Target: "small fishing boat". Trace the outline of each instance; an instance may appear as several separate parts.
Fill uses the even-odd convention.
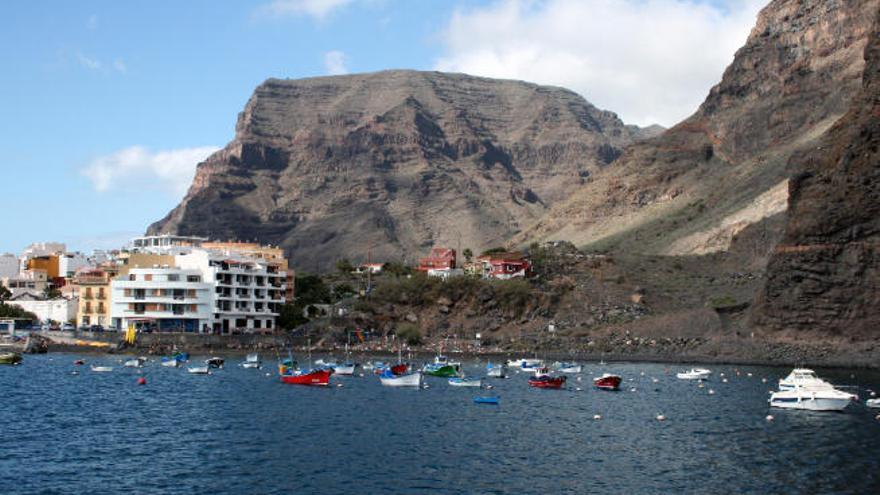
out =
[[[244,368],[259,368],[261,364],[258,354],[254,353],[255,354],[248,354],[245,361],[240,365]]]
[[[594,378],[594,385],[598,388],[604,390],[609,390],[614,391],[619,390],[620,384],[622,380],[621,377],[616,375],[605,373],[600,377]]]
[[[85,361],[81,359],[78,359],[73,362],[74,365],[84,365],[85,363]]]
[[[693,368],[687,371],[681,372],[676,374],[677,378],[687,380],[707,380],[711,374],[711,371],[707,369],[697,368]]]
[[[206,360],[205,359],[205,364],[210,368],[220,369],[223,368],[225,361],[223,358],[217,357],[212,357]]]
[[[177,360],[169,358],[163,358],[161,362],[161,366],[165,367],[169,367],[176,368],[180,366],[181,362]]]
[[[531,359],[527,358],[522,358],[515,360],[508,360],[507,365],[511,368],[518,368],[522,370],[531,370],[542,365],[543,361],[539,359],[535,358]]]
[[[187,368],[188,373],[192,374],[201,375],[205,375],[209,374],[209,367],[207,366],[192,366]]]
[[[143,366],[146,361],[146,358],[140,357],[137,358],[128,360],[124,362],[124,367],[130,367],[139,368]]]
[[[855,395],[832,388],[830,389],[811,389],[798,387],[792,390],[779,391],[772,394],[769,401],[771,407],[817,411],[841,411],[858,399]]]
[[[870,399],[866,400],[865,405],[870,408],[880,408],[880,398],[873,398],[875,399]]]
[[[346,362],[345,363],[339,364],[335,367],[335,374],[339,375],[348,376],[354,375],[357,365],[356,363]]]
[[[557,363],[557,370],[562,373],[571,374],[577,374],[581,373],[583,368],[581,364],[564,362],[562,363]]]
[[[530,377],[528,381],[529,386],[539,388],[560,389],[566,383],[566,376],[556,376],[544,375],[542,376]]]
[[[184,363],[189,361],[189,354],[184,352],[178,352],[170,356],[165,356],[161,358],[161,362],[163,366],[167,366],[176,367],[179,363]],[[173,365],[166,365],[165,363],[170,361],[175,361],[177,364]]]
[[[533,372],[535,377],[539,377],[550,376],[550,370],[548,367],[544,366],[535,367]]]
[[[478,404],[482,404],[497,405],[501,402],[499,397],[474,397],[474,403]]]
[[[452,377],[448,379],[449,386],[464,387],[481,387],[481,379],[477,378]]]
[[[20,353],[14,352],[2,352],[0,355],[0,364],[14,365],[21,363],[23,359]]]
[[[280,376],[282,382],[288,384],[292,384],[314,386],[328,386],[330,377],[333,373],[331,369],[319,368],[314,369],[290,371]]]
[[[461,363],[449,361],[448,357],[441,355],[437,355],[433,363],[429,363],[424,366],[422,371],[426,375],[438,377],[455,377],[461,375]]]
[[[492,364],[490,361],[486,366],[487,376],[493,378],[505,378],[507,371],[507,365],[502,363],[503,364]]]
[[[96,372],[111,372],[113,371],[113,367],[109,366],[98,366],[92,365],[91,367],[91,371]]]
[[[396,375],[389,370],[387,370],[378,376],[382,385],[393,387],[420,387],[422,383],[422,374],[419,372],[414,372],[401,375]]]

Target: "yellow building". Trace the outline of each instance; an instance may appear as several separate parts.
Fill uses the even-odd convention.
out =
[[[60,277],[60,270],[59,255],[52,255],[40,256],[28,259],[27,262],[27,270],[41,270],[45,271],[49,280],[53,280]]]
[[[97,325],[109,327],[111,320],[110,316],[111,300],[110,282],[114,273],[101,269],[79,271],[74,277],[74,281],[79,297],[76,321],[78,327]]]

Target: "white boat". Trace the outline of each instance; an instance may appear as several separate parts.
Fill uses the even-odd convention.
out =
[[[354,375],[357,365],[356,363],[344,363],[340,364],[337,364],[334,370],[336,375],[349,376]]]
[[[394,375],[389,372],[380,375],[380,381],[383,386],[400,387],[420,387],[422,383],[422,374],[419,372],[415,372],[403,375]]]
[[[487,376],[493,378],[505,378],[507,371],[507,364],[498,364],[496,365],[489,362],[486,367],[487,372]]]
[[[261,364],[258,353],[247,354],[245,361],[240,365],[244,368],[259,368]]]
[[[557,363],[557,369],[560,373],[573,374],[578,374],[582,372],[582,365],[574,363]]]
[[[180,361],[173,359],[170,360],[162,361],[160,366],[167,367],[171,367],[176,368],[180,365]]]
[[[109,366],[98,366],[92,365],[91,367],[91,371],[96,372],[111,372],[113,371],[113,367]]]
[[[208,366],[192,366],[187,369],[188,373],[193,374],[203,375],[207,375],[209,373],[209,369]]]
[[[523,358],[515,360],[509,360],[507,363],[508,366],[512,368],[519,368],[523,370],[529,370],[533,369],[542,365],[543,361],[535,358],[531,359],[527,358]]]
[[[707,380],[712,373],[710,370],[701,368],[693,368],[690,370],[685,372],[681,372],[676,374],[677,378],[681,379],[690,380]]]
[[[481,387],[481,380],[478,378],[470,378],[455,377],[447,379],[450,386],[465,387]]]
[[[808,410],[817,411],[841,411],[858,398],[852,394],[834,389],[811,389],[798,387],[794,389],[775,392],[771,396],[769,400],[770,406],[779,408]]]
[[[870,399],[866,400],[865,405],[870,408],[880,408],[880,398],[873,398],[875,399]]]
[[[145,358],[137,357],[139,358],[132,359],[124,362],[124,366],[127,367],[133,367],[137,368],[142,367],[146,360]]]
[[[225,359],[218,357],[212,357],[205,360],[205,365],[210,368],[216,368],[221,369],[224,367]]]
[[[799,388],[803,388],[813,390],[824,390],[835,389],[832,384],[819,378],[813,370],[802,368],[796,368],[786,377],[779,380],[779,391],[792,390]]]
[[[548,376],[550,376],[550,370],[548,367],[544,366],[540,366],[535,368],[534,369],[534,376],[537,378]]]

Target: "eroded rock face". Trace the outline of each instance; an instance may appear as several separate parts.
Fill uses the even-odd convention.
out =
[[[798,171],[790,184],[790,203],[783,241],[777,246],[769,263],[766,285],[760,297],[752,320],[756,326],[777,329],[812,330],[858,336],[876,336],[880,330],[880,179],[880,41],[880,20],[878,20],[865,52],[865,66],[862,91],[849,113],[824,135],[818,147],[792,157],[792,166]]]
[[[750,217],[755,203],[789,177],[788,158],[797,150],[810,146],[847,111],[860,86],[864,61],[862,53],[880,4],[877,0],[774,0],[761,12],[749,38],[696,113],[658,137],[629,146],[613,166],[603,170],[518,238],[522,242],[551,239],[569,239],[580,245],[594,245],[601,248],[615,247],[653,254],[697,254],[727,248],[732,232],[723,233],[728,241],[720,244],[713,232],[722,232],[730,218]],[[677,241],[702,237],[710,240],[704,245]]]
[[[310,270],[327,268],[338,258],[366,259],[369,251],[375,260],[414,259],[436,243],[475,250],[501,244],[618,157],[627,144],[658,131],[625,126],[615,114],[597,109],[575,93],[560,88],[434,72],[388,71],[379,73],[294,80],[269,80],[259,86],[239,117],[234,141],[199,165],[193,185],[181,204],[148,230],[152,233],[180,233],[223,238],[254,239],[286,247],[296,266]]]

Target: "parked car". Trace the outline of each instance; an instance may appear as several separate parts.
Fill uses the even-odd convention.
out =
[[[66,323],[62,325],[61,330],[66,331],[73,331],[76,329],[74,325],[69,323]]]
[[[104,327],[100,325],[92,325],[89,327],[89,331],[94,332],[102,332],[104,331]]]

